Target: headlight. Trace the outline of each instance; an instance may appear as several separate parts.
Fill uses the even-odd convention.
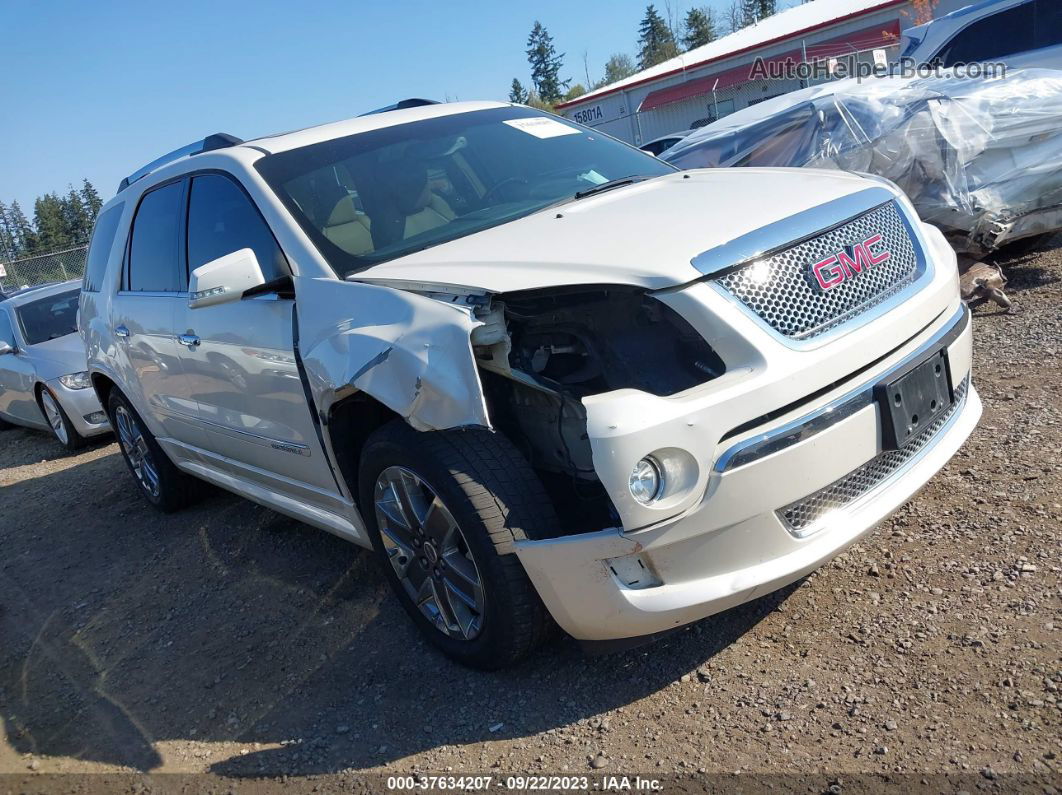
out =
[[[87,370],[79,372],[60,376],[59,380],[67,388],[75,390],[88,388],[91,384]]]
[[[631,473],[629,483],[630,492],[636,501],[644,505],[651,503],[660,495],[663,489],[663,479],[659,465],[652,457],[647,457],[638,461]]]

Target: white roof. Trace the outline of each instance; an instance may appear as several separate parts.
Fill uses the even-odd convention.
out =
[[[800,31],[819,26],[840,18],[873,10],[879,7],[895,5],[896,0],[812,0],[779,12],[755,24],[720,38],[623,79],[584,94],[571,101],[572,106],[620,88],[671,72],[695,66],[703,62],[719,59],[740,51],[795,34]]]

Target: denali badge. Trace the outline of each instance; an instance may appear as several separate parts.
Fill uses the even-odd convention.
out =
[[[830,290],[846,280],[854,277],[863,271],[887,261],[892,254],[886,249],[876,251],[872,248],[882,243],[883,239],[880,233],[874,235],[859,243],[847,246],[842,250],[812,265],[810,272],[818,286],[823,290]]]

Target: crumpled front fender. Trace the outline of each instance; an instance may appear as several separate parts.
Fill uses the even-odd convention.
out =
[[[356,391],[363,391],[405,418],[417,430],[438,430],[472,426],[491,428],[470,339],[471,330],[481,324],[466,305],[449,304],[409,292],[370,284],[300,277],[295,280],[300,351],[315,405],[324,417],[335,402]]]

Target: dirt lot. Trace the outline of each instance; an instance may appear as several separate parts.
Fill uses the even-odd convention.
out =
[[[927,489],[866,541],[797,586],[706,621],[655,645],[623,655],[585,658],[572,640],[560,640],[518,670],[494,674],[471,673],[447,661],[420,641],[365,552],[247,502],[221,493],[174,517],[157,515],[136,494],[113,443],[70,457],[44,435],[16,430],[0,436],[0,771],[30,782],[42,773],[144,771],[253,776],[322,776],[316,783],[348,786],[366,772],[649,774],[749,771],[764,773],[816,772],[821,787],[858,773],[967,774],[975,784],[999,787],[1014,773],[1062,784],[1062,615],[1060,609],[1062,410],[1062,248],[1008,262],[1011,295],[1021,311],[1006,316],[986,306],[975,311],[977,381],[987,411],[974,437]]]

